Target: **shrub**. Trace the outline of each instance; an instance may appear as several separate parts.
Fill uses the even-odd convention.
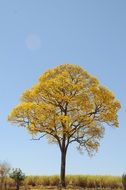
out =
[[[123,174],[122,177],[122,182],[124,190],[126,190],[126,174]]]
[[[7,162],[3,161],[5,162],[0,162],[0,189],[3,190],[1,189],[6,189],[7,183],[7,178],[10,170],[10,166]]]
[[[10,174],[10,178],[14,179],[14,180],[16,184],[16,190],[19,190],[19,188],[21,184],[22,181],[24,180],[25,176],[22,172],[21,169],[15,168],[17,169],[13,169],[13,170]]]

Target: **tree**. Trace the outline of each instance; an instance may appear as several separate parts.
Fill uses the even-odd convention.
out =
[[[123,189],[126,190],[126,174],[123,174],[122,177],[122,181]]]
[[[17,169],[13,169],[13,170],[10,174],[10,178],[14,179],[16,183],[16,190],[19,190],[19,188],[21,184],[21,183],[25,178],[24,172],[23,174],[20,168],[15,168]]]
[[[68,148],[71,143],[77,143],[77,148],[80,150],[86,150],[90,156],[91,155],[98,150],[100,139],[103,137],[105,124],[107,124],[111,126],[118,127],[118,119],[117,112],[120,108],[120,104],[115,98],[112,92],[105,87],[99,84],[98,80],[82,68],[79,66],[72,64],[63,64],[47,71],[40,77],[38,83],[32,86],[32,88],[24,92],[21,98],[21,103],[14,108],[8,117],[9,121],[19,126],[26,127],[32,135],[36,135],[41,134],[40,139],[45,136],[51,142],[57,143],[60,149],[61,155],[61,163],[60,182],[63,187],[65,187],[65,176],[66,156]]]
[[[9,173],[10,169],[10,166],[7,162],[3,161],[5,162],[1,162],[0,165],[0,189],[3,190],[1,189],[6,189],[6,179]]]

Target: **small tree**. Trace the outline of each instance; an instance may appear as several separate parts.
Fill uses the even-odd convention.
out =
[[[124,190],[126,190],[126,174],[123,174],[122,177],[122,182]]]
[[[24,172],[23,174],[20,168],[15,168],[17,169],[13,169],[13,170],[10,174],[10,178],[14,179],[16,184],[16,190],[19,190],[19,188],[21,184],[21,183],[25,178]]]
[[[41,134],[40,139],[46,135],[49,141],[58,144],[61,154],[61,163],[60,180],[61,186],[66,187],[65,181],[66,159],[67,152],[68,148],[71,143],[76,143],[79,150],[83,149],[87,151],[90,156],[93,152],[98,150],[100,143],[100,139],[103,137],[105,124],[110,125],[108,126],[118,127],[118,118],[117,113],[120,108],[120,104],[115,98],[112,92],[105,87],[101,85],[98,80],[80,67],[76,65],[70,64],[64,64],[55,68],[44,73],[39,79],[38,83],[30,89],[25,91],[21,99],[21,103],[15,107],[9,115],[8,119],[13,123],[20,126],[26,127],[31,134],[34,135]]]
[[[3,190],[1,189],[6,189],[6,182],[7,184],[6,179],[9,174],[10,169],[10,165],[6,162],[5,161],[1,163],[0,164],[0,189]]]

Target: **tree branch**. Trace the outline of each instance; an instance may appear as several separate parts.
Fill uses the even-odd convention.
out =
[[[33,138],[29,140],[39,140],[47,135],[48,134],[44,134],[38,138],[34,138],[32,137]]]

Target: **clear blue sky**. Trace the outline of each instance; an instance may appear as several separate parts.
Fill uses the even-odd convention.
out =
[[[78,0],[65,0],[61,1],[57,0],[5,0],[0,2],[0,86],[1,90],[0,97],[0,161],[6,160],[14,167],[19,167],[27,174],[33,174],[43,175],[58,174],[60,166],[60,152],[56,145],[47,144],[46,138],[40,141],[30,141],[31,137],[24,128],[19,128],[7,122],[7,116],[10,111],[19,101],[19,97],[25,89],[30,88],[33,84],[37,82],[37,78],[46,70],[63,63],[74,63],[84,67],[90,73],[96,76],[100,81],[104,85],[113,91],[122,104],[122,108],[119,113],[120,128],[114,130],[108,126],[103,140],[101,141],[101,145],[98,153],[93,158],[89,158],[87,154],[80,155],[72,145],[68,152],[67,163],[67,173],[72,174],[103,174],[120,175],[126,171],[126,0]]]

